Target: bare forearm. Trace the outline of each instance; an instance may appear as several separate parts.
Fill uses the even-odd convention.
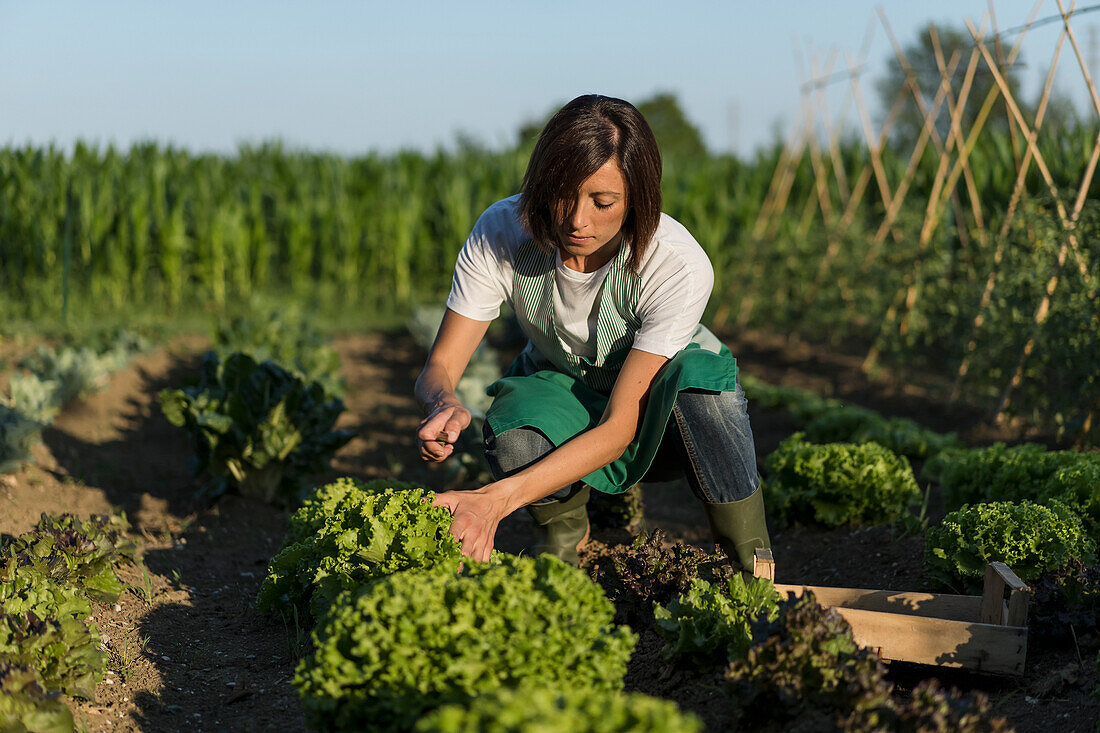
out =
[[[537,500],[541,499],[597,470],[606,466],[621,456],[628,442],[623,440],[623,431],[619,426],[609,423],[603,423],[581,434],[556,449],[525,469],[488,487],[504,503],[506,515]]]
[[[446,370],[439,366],[429,363],[420,374],[414,387],[414,396],[423,414],[428,414],[445,405],[454,404],[459,404],[455,391],[456,387]]]

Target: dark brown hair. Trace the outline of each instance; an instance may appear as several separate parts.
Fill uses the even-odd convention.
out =
[[[646,249],[658,226],[661,210],[661,156],[651,129],[641,113],[630,103],[620,99],[598,95],[585,95],[576,98],[560,109],[547,123],[539,135],[523,179],[520,211],[523,223],[538,244],[545,248],[558,247],[563,222],[574,210],[576,193],[583,182],[611,158],[615,159],[625,178],[628,210],[622,227],[623,235],[631,248],[627,266],[636,273]]]

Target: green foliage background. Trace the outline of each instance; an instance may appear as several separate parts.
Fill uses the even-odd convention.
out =
[[[0,147],[0,314],[8,324],[77,315],[161,318],[183,323],[193,310],[225,314],[256,295],[306,305],[361,325],[372,314],[399,314],[422,302],[440,303],[449,288],[454,260],[478,215],[491,203],[518,190],[532,140],[523,136],[517,147],[494,151],[466,141],[449,150],[340,157],[285,148],[277,143],[242,147],[232,156],[197,154],[150,143],[124,150],[76,145],[72,152],[40,147]],[[844,225],[821,214],[821,196],[835,213],[844,210],[848,194],[832,175],[841,170],[849,183],[870,163],[865,143],[852,138],[840,144],[836,163],[825,160],[826,186],[817,188],[809,154],[796,161],[784,212],[755,227],[782,152],[778,143],[744,159],[706,153],[697,131],[668,94],[638,103],[649,113],[665,148],[664,210],[690,229],[716,266],[716,284],[708,318],[718,329],[752,327],[798,334],[813,340],[877,348],[884,362],[909,375],[952,377],[965,357],[970,359],[962,399],[988,407],[995,404],[1018,365],[1026,342],[1034,343],[1009,409],[1071,440],[1096,427],[1100,382],[1093,365],[1100,362],[1100,298],[1093,297],[1100,277],[1100,181],[1095,180],[1076,229],[1080,247],[1062,258],[1065,238],[1050,194],[1034,165],[1026,180],[1026,194],[1003,238],[981,236],[965,190],[940,210],[927,240],[920,236],[939,161],[930,148],[918,161],[907,198],[885,243],[874,239],[887,207],[874,183]],[[997,233],[1005,218],[1022,149],[1019,137],[993,127],[979,136],[969,158],[987,231]],[[1068,122],[1042,131],[1037,142],[1063,201],[1071,207],[1097,133],[1095,125]],[[899,143],[883,149],[883,170],[893,184],[902,179],[911,151]],[[1053,276],[1058,278],[1046,322],[1033,327],[1038,307]],[[991,271],[997,279],[979,329],[972,328]]]

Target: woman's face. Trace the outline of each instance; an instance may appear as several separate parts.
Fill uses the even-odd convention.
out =
[[[563,257],[589,257],[598,253],[597,259],[610,259],[618,249],[622,226],[628,212],[627,189],[626,182],[621,170],[615,159],[611,158],[581,184],[571,216],[566,218],[561,235],[561,245]]]

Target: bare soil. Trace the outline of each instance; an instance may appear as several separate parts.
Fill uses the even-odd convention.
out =
[[[136,529],[148,571],[126,567],[121,572],[131,587],[117,605],[96,607],[95,620],[105,637],[110,669],[92,702],[70,701],[79,725],[88,731],[214,731],[305,730],[303,716],[291,683],[295,662],[307,646],[308,630],[295,619],[273,619],[257,615],[251,607],[269,558],[279,548],[287,512],[241,497],[224,497],[213,505],[194,500],[198,484],[187,469],[191,451],[184,434],[164,421],[155,395],[196,370],[205,342],[197,337],[170,342],[113,375],[105,390],[59,416],[35,451],[37,462],[0,484],[0,532],[15,534],[31,528],[41,512],[91,513],[124,510]],[[420,464],[410,439],[420,418],[410,394],[424,355],[407,335],[351,334],[335,340],[348,386],[347,409],[338,426],[354,429],[358,436],[340,451],[329,474],[371,478],[396,476],[432,487],[444,483],[441,469]],[[991,426],[978,410],[945,407],[942,385],[869,380],[859,369],[858,356],[752,333],[728,340],[744,371],[773,382],[812,389],[959,434],[974,443],[1034,436],[1022,425]],[[1096,686],[1096,639],[1079,639],[1079,648],[1029,648],[1028,676],[1018,680],[896,664],[890,672],[902,692],[933,675],[947,684],[988,693],[1000,713],[1019,731],[1092,731],[1100,714],[1100,706],[1089,695]],[[907,590],[924,588],[920,539],[885,526],[853,530],[787,529],[773,534],[779,582]],[[725,730],[730,716],[718,671],[693,672],[669,667],[659,656],[660,642],[652,632],[642,631],[627,679],[627,688],[665,696],[702,715],[710,730]],[[645,487],[646,528],[662,528],[671,539],[707,546],[709,540],[701,511],[684,485],[673,483]],[[760,461],[795,428],[783,413],[753,411],[754,432]],[[496,546],[511,553],[524,549],[531,528],[525,511],[502,523]],[[623,530],[595,531],[593,549],[630,541]],[[0,343],[0,357],[16,352]]]

